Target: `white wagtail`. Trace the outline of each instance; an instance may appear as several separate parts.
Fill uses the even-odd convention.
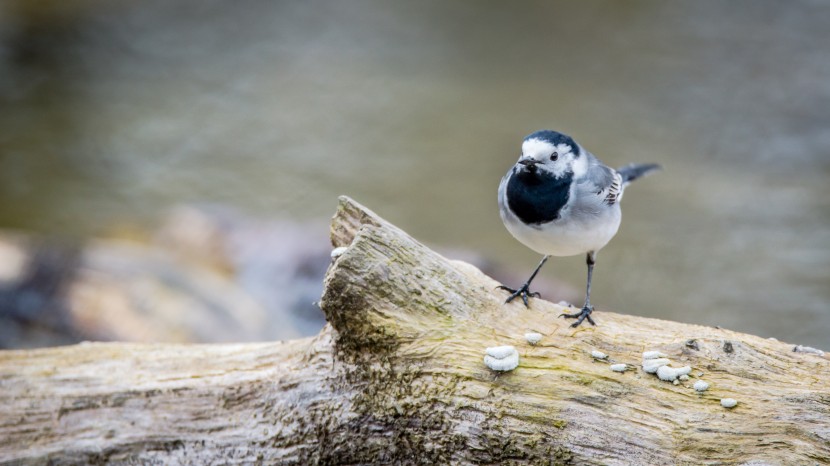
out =
[[[587,253],[588,274],[585,304],[581,311],[571,314],[564,313],[559,316],[578,319],[571,325],[576,328],[586,319],[595,326],[590,314],[594,310],[590,303],[591,279],[597,251],[604,247],[617,232],[621,219],[620,201],[628,183],[661,167],[655,164],[631,164],[616,170],[605,165],[568,136],[551,130],[543,130],[532,133],[524,139],[519,160],[501,180],[498,193],[501,218],[509,232],[523,244],[544,256],[530,278],[518,289],[499,286],[511,293],[506,304],[520,295],[526,307],[529,297],[539,297],[539,293],[529,291],[530,284],[550,256],[570,256]]]

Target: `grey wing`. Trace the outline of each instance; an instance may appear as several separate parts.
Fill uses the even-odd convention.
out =
[[[602,205],[606,205],[610,206],[619,202],[622,197],[622,178],[616,171],[600,163],[595,163],[590,165],[585,175],[579,182],[580,197],[588,207],[592,205],[598,208]]]

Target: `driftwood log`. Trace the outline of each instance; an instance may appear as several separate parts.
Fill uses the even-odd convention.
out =
[[[480,464],[826,464],[830,455],[830,364],[824,356],[792,351],[793,345],[720,329],[596,311],[597,327],[572,328],[557,316],[564,308],[537,298],[528,310],[520,303],[503,304],[505,293],[493,290],[498,284],[468,264],[445,259],[348,198],[342,198],[332,225],[333,246],[348,248],[329,268],[320,305],[329,322],[317,337],[276,343],[203,345],[92,343],[41,350],[0,352],[0,463],[9,464]],[[692,378],[676,385],[644,372],[639,366],[645,350],[660,350],[677,366],[690,365]],[[483,364],[485,346],[514,345],[520,353],[520,366],[511,372],[495,373]],[[523,337],[529,330],[543,334],[540,344],[531,347]],[[699,394],[690,386],[697,378],[711,383],[709,390]],[[624,374],[609,370],[610,363],[630,363]],[[739,400],[732,410],[720,406],[721,397]],[[608,354],[606,361],[590,356],[595,349]]]

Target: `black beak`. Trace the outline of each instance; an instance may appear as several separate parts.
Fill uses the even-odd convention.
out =
[[[534,167],[537,163],[536,159],[530,158],[523,158],[518,161],[519,164],[529,167]]]

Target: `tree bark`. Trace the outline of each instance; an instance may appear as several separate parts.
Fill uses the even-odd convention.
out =
[[[331,230],[333,246],[348,248],[330,266],[320,304],[329,322],[317,337],[286,342],[230,345],[192,345],[91,343],[41,350],[0,352],[0,462],[7,464],[215,464],[512,464],[826,464],[830,455],[830,365],[824,356],[792,351],[793,345],[721,329],[595,311],[598,326],[572,329],[559,316],[563,307],[535,298],[528,310],[519,302],[504,305],[505,292],[493,290],[498,284],[468,264],[443,258],[347,197],[341,199]],[[645,350],[660,350],[677,366],[691,365],[693,378],[675,385],[643,372],[640,365]],[[521,355],[518,369],[503,373],[493,372],[482,363],[486,346],[514,345]],[[525,342],[524,333],[534,331],[544,335],[536,347]],[[708,391],[699,394],[691,386],[699,378],[712,384]],[[624,374],[609,370],[611,362],[631,365]],[[734,409],[721,407],[721,397],[739,400]],[[609,355],[603,361],[590,355],[596,349]]]

